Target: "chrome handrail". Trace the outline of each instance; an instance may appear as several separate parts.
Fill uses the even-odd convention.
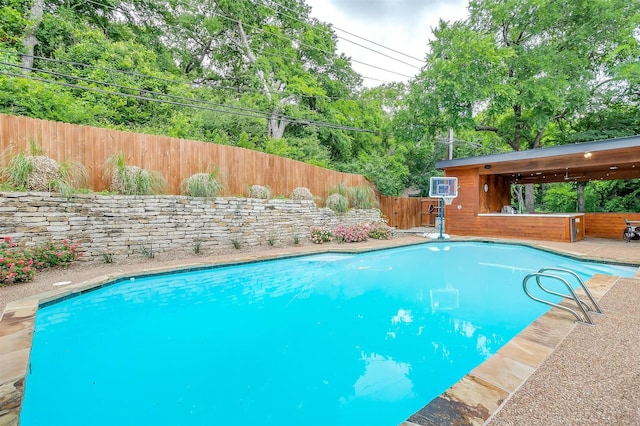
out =
[[[530,298],[534,300],[569,312],[574,315],[579,322],[591,325],[595,325],[590,316],[587,309],[585,309],[584,303],[580,300],[567,280],[557,275],[554,275],[542,272],[534,272],[527,275],[523,280],[523,289]],[[534,296],[527,287],[528,281],[535,276],[536,282],[541,289],[548,293],[564,296],[561,294],[556,292],[550,291],[540,284],[540,277],[546,277],[558,280],[565,284],[571,296],[584,315],[584,319],[574,310],[568,307]],[[569,298],[569,296],[564,295],[565,298]]]
[[[585,304],[586,307],[591,311],[599,314],[603,314],[603,311],[594,298],[579,275],[574,271],[567,269],[563,268],[551,267],[541,268],[538,272],[542,272],[553,271],[567,273],[575,277],[582,289],[593,305],[593,310],[589,305]],[[567,297],[569,296],[558,294],[562,296]],[[585,303],[583,301],[579,299],[581,303]],[[540,283],[538,284],[542,287]]]

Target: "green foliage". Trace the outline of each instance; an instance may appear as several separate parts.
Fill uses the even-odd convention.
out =
[[[349,188],[348,192],[350,204],[352,208],[359,209],[366,209],[379,208],[379,203],[375,191],[369,186],[358,186],[360,187]]]
[[[221,189],[221,185],[217,178],[217,172],[212,172],[208,173],[201,173],[195,174],[184,180],[181,184],[181,192],[185,195],[196,197],[213,197],[217,196]]]
[[[329,208],[335,212],[341,214],[345,213],[349,209],[349,205],[348,198],[340,193],[336,192],[329,195],[325,200],[325,206]]]
[[[105,166],[107,175],[111,180],[110,191],[125,195],[148,195],[162,193],[166,192],[167,183],[163,176],[156,172],[150,172],[139,167],[127,165],[125,156],[121,153],[111,154],[107,161]]]
[[[4,180],[14,187],[22,190],[26,190],[29,176],[33,170],[33,166],[27,155],[21,151],[11,157],[7,166],[0,169]]]
[[[234,249],[240,249],[242,246],[241,238],[238,236],[236,236],[231,239],[232,246],[233,244]]]
[[[637,27],[637,3],[612,0],[577,2],[566,0],[541,4],[535,0],[515,1],[472,0],[469,5],[470,19],[449,24],[444,22],[435,30],[427,67],[412,84],[409,101],[419,128],[434,135],[452,126],[457,131],[466,128],[494,133],[513,150],[534,148],[555,142],[544,137],[549,125],[586,113],[593,106],[597,108],[605,91],[591,89],[595,86],[605,85],[620,94],[621,86],[612,87],[623,82],[632,83],[633,73],[622,71],[633,69],[638,56]],[[617,67],[614,63],[624,63],[625,67]]]
[[[195,239],[193,243],[193,250],[195,254],[201,254],[201,250],[202,240],[198,239]]]
[[[31,247],[21,246],[14,242],[11,237],[5,236],[0,239],[0,285],[31,281],[35,275],[36,271],[52,267],[61,266],[65,266],[78,259],[82,255],[78,251],[78,245],[69,243],[67,240],[60,241],[51,241],[44,244]]]
[[[248,198],[268,199],[272,198],[272,194],[271,189],[267,186],[257,185],[253,185],[248,188]]]
[[[317,244],[321,244],[323,243],[332,241],[334,237],[329,227],[323,226],[325,227],[312,227],[310,231],[310,239],[313,243]]]
[[[393,235],[393,228],[387,225],[388,224],[381,220],[369,224],[369,237],[373,239],[391,239]]]
[[[0,48],[17,48],[21,47],[21,43],[24,30],[27,24],[27,20],[23,16],[20,6],[20,2],[16,0],[6,1],[6,0],[0,3]]]
[[[576,212],[577,202],[577,195],[574,183],[555,183],[549,185],[544,193],[542,210],[549,212]]]
[[[592,181],[587,184],[584,191],[585,203],[585,211],[590,212],[640,212],[640,179],[631,179],[629,180]]]
[[[32,280],[35,274],[35,269],[33,259],[29,256],[27,247],[20,247],[9,237],[2,237],[0,240],[0,287],[6,284],[11,284],[21,282],[27,282]]]
[[[397,195],[405,188],[409,175],[408,167],[401,157],[396,155],[388,156],[371,156],[361,155],[358,162],[351,163],[347,168],[351,173],[359,173],[364,175],[374,183],[382,195],[388,196]]]
[[[151,259],[151,258],[155,258],[155,252],[152,245],[151,245],[148,247],[147,247],[143,245],[143,246],[140,247],[141,254],[145,257]]]

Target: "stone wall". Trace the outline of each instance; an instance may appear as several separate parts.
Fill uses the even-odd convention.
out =
[[[340,223],[351,224],[381,220],[380,210],[352,210],[341,216],[326,208],[319,208],[310,200],[234,198],[230,197],[202,198],[169,195],[153,196],[135,196],[82,194],[67,198],[57,194],[43,193],[0,192],[0,236],[10,236],[16,241],[31,245],[53,240],[67,239],[79,245],[85,259],[101,259],[107,254],[116,258],[171,251],[193,252],[198,243],[202,253],[215,249],[233,248],[235,242],[241,246],[272,245],[278,246],[294,244],[295,239],[302,241],[309,238],[311,226],[326,226],[333,227]]]

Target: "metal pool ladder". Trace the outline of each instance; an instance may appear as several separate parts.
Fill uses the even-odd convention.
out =
[[[578,274],[571,270],[567,269],[551,267],[546,267],[529,274],[523,280],[523,290],[531,299],[569,312],[577,318],[577,321],[584,324],[595,325],[588,312],[603,314],[602,310],[593,297]],[[554,295],[559,296],[565,299],[572,299],[576,304],[582,313],[581,317],[574,309],[534,296],[527,287],[528,283],[534,277],[539,288],[545,292]],[[592,305],[590,305],[578,297],[566,278],[556,274],[552,274],[548,272],[559,272],[573,276],[578,282],[589,299]],[[546,278],[562,282],[567,288],[570,294],[565,294],[550,290],[542,284],[541,278]]]

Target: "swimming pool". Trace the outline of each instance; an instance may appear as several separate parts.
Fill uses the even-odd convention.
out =
[[[387,425],[401,422],[479,364],[547,309],[529,300],[522,293],[522,278],[529,272],[550,265],[574,269],[586,278],[597,272],[631,277],[637,269],[581,262],[520,246],[455,242],[429,244],[357,255],[323,254],[122,281],[39,309],[20,424],[207,424],[226,425],[235,423],[330,425]]]

